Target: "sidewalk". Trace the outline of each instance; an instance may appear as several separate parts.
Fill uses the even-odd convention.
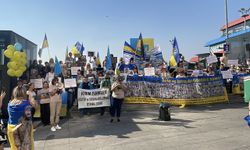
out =
[[[163,149],[178,150],[226,150],[241,149],[246,150],[250,149],[250,144],[248,139],[250,139],[249,128],[243,119],[248,112],[247,105],[241,102],[239,95],[237,96],[228,104],[205,105],[199,106],[192,106],[181,109],[173,106],[171,110],[172,114],[172,121],[167,122],[159,121],[158,118],[158,105],[124,105],[121,121],[120,123],[116,122],[112,123],[108,122],[110,118],[107,112],[103,117],[98,114],[83,117],[79,117],[78,112],[73,111],[70,118],[66,118],[61,121],[63,130],[55,132],[51,132],[49,126],[44,127],[42,126],[38,127],[35,133],[35,150],[109,150],[113,149],[118,150],[159,150]]]

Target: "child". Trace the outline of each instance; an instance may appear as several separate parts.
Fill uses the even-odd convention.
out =
[[[25,109],[23,117],[20,119],[19,123],[14,130],[14,138],[15,144],[18,150],[34,150],[34,142],[33,131],[32,118],[31,120],[32,116],[31,110],[32,108],[31,106],[27,106]]]

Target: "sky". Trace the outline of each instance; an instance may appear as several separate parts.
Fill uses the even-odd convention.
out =
[[[101,60],[106,56],[108,45],[110,48],[110,52],[119,57],[122,57],[123,47],[125,41],[129,41],[130,38],[137,38],[141,32],[144,38],[154,38],[155,45],[160,45],[164,55],[164,59],[169,60],[172,51],[172,47],[169,41],[176,36],[179,46],[180,52],[184,55],[187,60],[196,54],[208,52],[208,48],[204,47],[205,43],[213,39],[218,38],[221,34],[220,29],[225,22],[224,4],[224,0],[21,0],[2,1],[0,2],[1,6],[0,25],[0,30],[11,30],[25,37],[38,45],[40,48],[46,32],[49,44],[50,55],[59,57],[59,60],[64,60],[67,45],[71,49],[77,41],[82,42],[85,48],[85,54],[88,51],[99,51]],[[229,22],[240,17],[239,8],[250,8],[250,0],[228,0]],[[48,60],[48,51],[43,51],[42,60]]]

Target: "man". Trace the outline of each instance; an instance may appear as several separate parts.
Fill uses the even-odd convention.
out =
[[[38,72],[41,78],[45,78],[46,74],[45,70],[45,66],[42,64],[42,60],[39,60],[38,64],[39,62],[38,67]]]
[[[71,52],[69,52],[69,57],[66,58],[66,63],[68,68],[72,68],[71,67],[74,62],[74,59]]]
[[[123,73],[126,66],[124,61],[122,57],[121,57],[117,66],[117,69],[122,73]]]

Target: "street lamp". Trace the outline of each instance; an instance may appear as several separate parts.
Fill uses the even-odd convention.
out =
[[[247,8],[242,8],[238,11],[243,15],[241,17],[245,18],[244,19],[244,30],[246,30],[246,18],[249,14],[248,13],[250,10],[250,8],[246,9]]]

